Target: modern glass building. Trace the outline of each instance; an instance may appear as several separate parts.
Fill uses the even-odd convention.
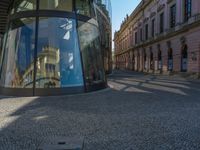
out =
[[[110,72],[112,68],[111,63],[111,7],[110,0],[13,0],[9,5],[7,29],[4,35],[1,57],[0,76],[0,94],[24,96],[39,95],[56,95],[77,93],[93,91],[107,87],[105,72]]]

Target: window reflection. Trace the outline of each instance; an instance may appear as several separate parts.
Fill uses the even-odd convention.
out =
[[[76,10],[77,14],[85,15],[86,16],[94,17],[95,16],[94,13],[94,8],[92,2],[89,0],[76,0]]]
[[[34,10],[36,9],[36,0],[15,0],[13,8],[11,12],[11,14],[15,14],[14,13],[23,11]]]
[[[4,47],[5,54],[4,52],[5,59],[3,61],[1,77],[1,85],[4,87],[12,87],[25,88],[29,88],[33,86],[33,64],[34,48],[35,36],[34,38],[35,32],[35,19],[31,18],[25,18],[27,19],[22,18],[24,19],[20,19],[13,21],[13,22],[10,26],[7,37],[7,41]]]
[[[79,32],[79,36],[82,54],[84,70],[85,74],[86,82],[87,85],[91,85],[95,84],[100,83],[103,81],[105,81],[104,69],[103,68],[102,56],[100,46],[99,36],[99,32],[97,27],[95,24],[97,23],[92,24],[92,23],[79,22],[79,26],[78,30]],[[89,22],[95,22],[93,21],[95,20],[91,21]]]
[[[111,0],[110,2],[110,0],[95,0],[97,5],[107,17],[111,23],[112,16]]]
[[[40,9],[44,9],[55,10],[70,11],[72,11],[72,0],[40,0]]]
[[[39,25],[38,48],[37,64],[36,87],[41,88],[67,87],[78,86],[83,86],[82,70],[81,65],[80,54],[77,37],[75,20],[71,19],[63,18],[40,18]]]

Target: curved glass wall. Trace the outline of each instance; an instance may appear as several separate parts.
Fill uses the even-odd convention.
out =
[[[106,87],[106,80],[105,73],[110,67],[105,67],[110,62],[109,58],[111,50],[111,17],[107,5],[100,1],[86,0],[15,0],[11,8],[7,31],[4,36],[5,37],[3,49],[1,57],[0,80],[0,93],[5,93],[9,95],[26,95],[24,90],[28,91],[29,95],[52,95],[72,93],[82,92],[100,89]]]

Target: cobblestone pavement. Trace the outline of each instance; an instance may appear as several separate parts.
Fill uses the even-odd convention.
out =
[[[178,77],[156,76],[130,72],[120,72],[118,71],[109,77],[109,82],[110,88],[97,92],[87,94],[71,96],[49,97],[32,97],[28,98],[0,97],[0,150],[34,150],[45,141],[46,137],[54,137],[58,136],[69,137],[84,137],[85,141],[85,150],[200,150],[200,82],[196,80],[191,81]]]

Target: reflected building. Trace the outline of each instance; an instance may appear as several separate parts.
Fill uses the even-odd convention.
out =
[[[10,3],[9,18],[6,32],[4,33],[4,37],[1,55],[0,81],[1,91],[2,94],[13,95],[21,95],[25,96],[34,95],[53,95],[68,94],[93,91],[107,87],[105,72],[111,72],[112,67],[111,66],[112,59],[111,54],[111,9],[110,1],[75,0],[14,0],[13,3]]]

